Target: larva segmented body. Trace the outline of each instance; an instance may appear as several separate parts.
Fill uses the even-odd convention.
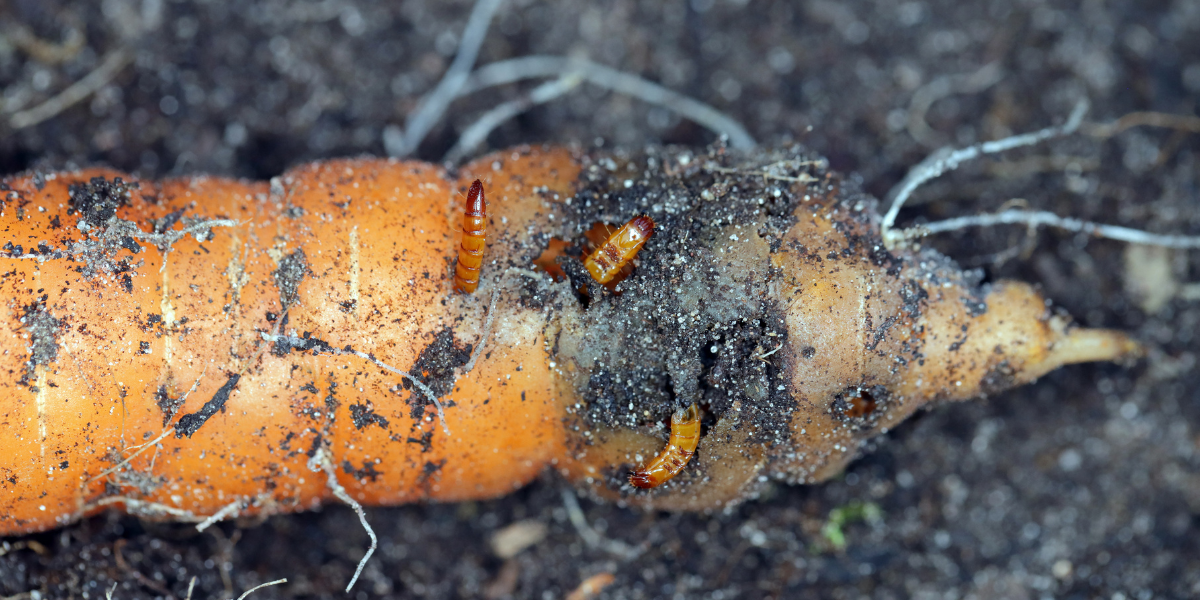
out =
[[[610,282],[620,272],[622,267],[635,257],[638,252],[653,233],[655,224],[649,215],[640,215],[632,219],[613,234],[584,261],[585,267],[596,281],[602,284]]]
[[[486,241],[486,202],[482,182],[476,179],[470,187],[464,211],[462,230],[463,234],[455,270],[454,285],[456,290],[466,293],[473,293],[478,286]]]
[[[647,464],[630,475],[629,482],[636,487],[646,489],[657,487],[677,475],[684,467],[694,454],[700,437],[700,424],[699,411],[695,403],[684,409],[679,409],[673,415],[671,421],[671,431],[666,448]]]

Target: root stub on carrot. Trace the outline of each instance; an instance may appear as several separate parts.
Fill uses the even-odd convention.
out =
[[[815,482],[839,472],[863,442],[931,401],[965,399],[1026,382],[1064,363],[1124,358],[1137,348],[1120,333],[1073,328],[1024,283],[975,286],[950,261],[931,251],[891,254],[881,248],[875,204],[797,153],[740,154],[653,150],[632,157],[525,148],[491,155],[463,168],[455,180],[429,164],[380,160],[338,160],[299,167],[269,182],[251,183],[204,177],[152,182],[105,170],[11,176],[3,181],[2,283],[8,298],[0,374],[0,535],[44,530],[111,506],[171,520],[306,509],[332,498],[326,479],[306,467],[320,449],[351,496],[366,505],[492,497],[508,493],[550,468],[598,496],[667,509],[712,509],[752,496],[763,475],[792,482]],[[629,214],[649,214],[658,225],[635,270],[614,293],[578,294],[590,274],[578,258],[564,254],[556,260],[568,280],[558,281],[532,264],[556,240],[579,247],[590,224]],[[628,484],[629,474],[665,447],[665,423],[679,407],[694,404],[706,414],[696,454],[670,482],[644,492]],[[467,183],[479,178],[492,198],[487,212],[488,249],[476,294],[452,294]],[[792,165],[780,180],[761,177],[764,165]]]

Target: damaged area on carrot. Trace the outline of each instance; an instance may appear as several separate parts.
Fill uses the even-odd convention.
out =
[[[884,249],[875,202],[800,149],[736,153],[716,145],[708,150],[651,149],[636,154],[592,153],[560,148],[520,148],[485,156],[452,175],[428,164],[390,160],[338,160],[302,166],[268,182],[249,183],[202,177],[154,182],[101,170],[6,178],[4,282],[9,296],[0,446],[10,449],[0,462],[0,532],[9,535],[48,529],[114,506],[147,517],[200,522],[214,516],[304,510],[334,499],[335,487],[308,467],[319,456],[345,493],[363,505],[499,497],[552,470],[597,497],[668,510],[716,510],[753,497],[766,479],[812,483],[838,474],[864,443],[931,402],[968,399],[1024,383],[1066,363],[1136,357],[1139,347],[1119,332],[1075,328],[1029,286],[1011,281],[982,286],[932,249]],[[642,213],[654,218],[654,234],[612,289],[594,282],[583,261],[584,234],[596,223],[620,223]],[[466,190],[476,178],[488,192],[487,245],[476,294],[453,294]],[[628,477],[665,447],[672,414],[693,404],[702,409],[695,457],[652,490],[636,489]]]

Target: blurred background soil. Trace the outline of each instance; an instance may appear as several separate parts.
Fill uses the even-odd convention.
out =
[[[1085,325],[1130,330],[1153,350],[1132,368],[1103,364],[1070,367],[1003,395],[926,412],[879,440],[838,480],[819,486],[771,488],[765,497],[716,516],[647,513],[580,500],[586,521],[606,538],[635,548],[634,556],[589,543],[570,522],[560,481],[551,476],[498,501],[368,510],[382,544],[351,596],[358,598],[563,598],[594,574],[613,575],[599,598],[1179,598],[1200,595],[1200,338],[1200,251],[1149,251],[1075,234],[1007,228],[943,235],[931,243],[991,280],[1007,277],[1031,280]],[[505,1],[483,44],[478,64],[533,54],[578,55],[652,80],[716,106],[745,125],[763,145],[802,142],[879,197],[936,146],[972,143],[1062,122],[1078,98],[1091,99],[1090,120],[1107,123],[1133,110],[1195,115],[1200,104],[1200,2],[1172,1],[742,0],[547,2]],[[154,178],[206,173],[263,180],[307,160],[384,152],[383,130],[402,122],[452,61],[471,1],[270,0],[259,2],[156,0],[6,0],[0,3],[0,173],[102,164]],[[185,597],[195,576],[194,598],[230,598],[264,581],[287,577],[288,583],[258,591],[253,598],[339,597],[368,541],[351,510],[333,505],[319,512],[220,525],[207,531],[111,515],[0,545],[0,597],[100,598],[116,584],[112,598]],[[973,164],[926,187],[901,217],[902,223],[994,210],[1012,199],[1061,214],[1166,233],[1200,234],[1200,134],[1139,126],[1107,138],[1079,135]],[[628,147],[667,143],[707,145],[715,136],[669,111],[586,85],[570,95],[509,120],[487,140],[490,148],[537,141]],[[457,100],[416,154],[437,162],[468,124],[491,106],[529,91],[530,83],[498,88]],[[82,79],[116,51],[131,61],[97,92],[40,123],[15,130],[11,118]],[[535,542],[510,556],[489,542],[510,526]]]

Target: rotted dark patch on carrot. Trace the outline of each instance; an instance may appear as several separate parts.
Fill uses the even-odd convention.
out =
[[[127,184],[119,176],[110,181],[102,177],[94,177],[86,183],[77,183],[69,185],[69,204],[71,211],[80,215],[80,223],[86,225],[85,229],[104,226],[114,217],[117,209],[129,202],[129,189],[135,189],[137,184]]]
[[[445,327],[433,336],[432,341],[422,349],[411,369],[410,373],[430,388],[436,397],[441,397],[450,392],[455,379],[455,370],[468,362],[473,348],[472,344],[457,345],[451,327]],[[412,417],[416,422],[420,421],[429,402],[427,397],[419,391],[413,389],[412,384],[406,377],[401,383],[405,390],[413,390],[408,399]]]
[[[230,375],[227,381],[199,411],[181,416],[175,428],[176,438],[190,437],[215,414],[224,411],[225,404],[241,378],[239,374]]]
[[[987,312],[988,308],[987,302],[981,298],[973,296],[963,297],[962,301],[968,312],[971,317],[977,317],[981,316]]]
[[[430,488],[433,482],[433,477],[440,472],[446,463],[446,458],[438,461],[426,461],[422,467],[422,471],[417,480],[418,485],[428,494]]]
[[[299,338],[291,336],[280,336],[273,344],[271,352],[276,356],[283,356],[294,350],[301,352],[312,351],[314,355],[322,353],[337,354],[337,349],[321,339],[312,337],[311,332],[305,331]],[[286,326],[288,322],[286,315],[281,326]]]
[[[389,438],[394,442],[415,444],[421,446],[422,453],[428,453],[433,449],[432,440],[435,430],[431,429],[430,430],[421,432],[420,437],[404,436],[393,434]]]
[[[361,430],[373,424],[378,426],[386,430],[389,425],[388,419],[374,412],[373,407],[367,403],[356,403],[349,406],[352,422],[357,429]]]
[[[916,280],[910,278],[905,281],[900,288],[899,293],[902,303],[901,310],[911,319],[916,320],[921,316],[924,304],[928,302],[929,294]],[[986,303],[984,303],[984,309],[986,312]]]
[[[883,385],[862,386],[850,386],[841,392],[835,395],[830,407],[830,411],[833,417],[839,421],[856,430],[864,430],[873,428],[877,423],[881,415],[885,414],[890,406],[892,395]]]
[[[982,380],[980,387],[983,394],[987,396],[1012,388],[1017,380],[1018,372],[1008,360],[1003,360],[989,370]],[[1001,354],[1004,350],[997,346],[997,354]]]
[[[172,395],[167,384],[159,385],[155,395],[155,400],[157,405],[163,414],[163,425],[166,426],[177,412],[183,401],[182,395]],[[172,379],[169,374],[168,379]]]
[[[299,297],[299,288],[304,277],[312,273],[306,256],[302,249],[298,249],[281,259],[277,268],[273,273],[277,288],[279,289],[281,305],[285,310],[296,302]]]
[[[384,473],[377,469],[375,464],[371,462],[365,462],[361,468],[357,468],[349,461],[343,461],[341,466],[343,472],[359,480],[368,480],[371,482],[375,482],[379,476]]]
[[[23,330],[29,335],[29,357],[26,362],[24,371],[18,381],[19,385],[29,386],[30,391],[37,392],[37,386],[32,384],[37,378],[35,371],[37,367],[49,364],[55,361],[58,355],[58,341],[64,322],[52,316],[46,305],[47,295],[42,295],[34,302],[22,308],[21,324]]]
[[[178,223],[185,213],[186,209],[180,208],[160,218],[151,220],[154,233],[159,234],[165,233],[173,228],[176,223]]]

